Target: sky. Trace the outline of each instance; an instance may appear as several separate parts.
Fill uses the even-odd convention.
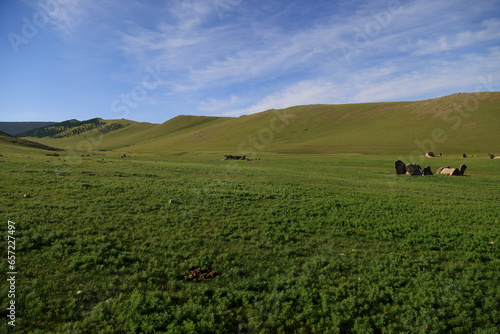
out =
[[[107,119],[124,118],[143,122],[162,123],[178,115],[238,116],[297,105],[423,100],[460,92],[500,91],[500,2],[493,0],[377,0],[373,1],[297,0],[51,0],[0,0],[0,121],[62,121],[70,119],[84,120],[96,117]]]

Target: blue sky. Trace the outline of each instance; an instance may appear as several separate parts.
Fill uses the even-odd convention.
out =
[[[138,121],[161,123],[180,114],[189,115],[239,116],[271,109],[306,104],[334,104],[428,99],[458,92],[500,91],[500,2],[491,0],[464,1],[458,0],[307,1],[303,0],[165,0],[161,1],[79,0],[27,0],[23,1],[2,1],[0,5],[0,121],[61,121],[74,118],[81,120],[97,117],[108,119],[126,118]]]

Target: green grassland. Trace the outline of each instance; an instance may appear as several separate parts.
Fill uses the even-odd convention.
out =
[[[8,286],[2,283],[1,332],[24,333],[441,333],[498,333],[500,322],[499,194],[500,160],[491,160],[484,154],[464,159],[458,154],[424,160],[435,171],[439,166],[467,164],[466,177],[438,175],[421,177],[394,174],[393,165],[399,154],[282,154],[259,152],[257,161],[221,161],[220,152],[139,154],[121,159],[116,151],[93,151],[86,157],[67,152],[54,156],[52,152],[2,145],[0,151],[0,219],[6,241],[8,219],[16,223],[16,328],[7,325]],[[200,282],[189,279],[189,270],[196,267],[218,272],[212,279]],[[7,273],[7,242],[3,241],[0,270]],[[218,127],[230,121],[211,120]]]
[[[122,120],[67,121],[22,138],[66,150],[61,152],[36,149],[34,145],[0,136],[0,221],[3,227],[0,272],[8,273],[7,251],[8,221],[15,221],[16,327],[8,325],[9,284],[1,284],[0,333],[490,333],[498,333],[500,322],[500,226],[499,159],[489,159],[487,153],[498,154],[500,93],[456,94],[428,101],[300,106],[234,118],[179,116],[159,125]],[[465,176],[424,176],[395,175],[393,166],[396,159],[430,166],[434,172],[441,166],[468,165]],[[224,154],[245,155],[250,161],[221,160]],[[426,151],[445,154],[436,158],[424,158]]]

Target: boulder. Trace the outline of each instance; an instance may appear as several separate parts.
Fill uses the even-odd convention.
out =
[[[438,169],[438,174],[452,175],[456,175],[456,176],[460,175],[464,175],[464,173],[467,167],[464,163],[460,167],[460,169],[447,167],[442,167]]]
[[[465,171],[467,167],[465,164],[463,164],[460,166],[459,173],[457,174],[453,174],[456,175],[464,175]]]
[[[451,167],[447,166],[443,166],[445,167],[441,167],[437,170],[436,174],[441,174],[441,173],[444,169],[448,169]]]
[[[434,153],[432,152],[428,152],[427,154],[426,152],[426,157],[430,158],[435,157]]]
[[[421,176],[422,174],[422,172],[420,166],[416,164],[412,163],[406,165],[406,173],[410,175],[416,175]]]
[[[430,166],[426,166],[422,171],[423,175],[433,175],[432,171],[431,170]]]
[[[406,174],[406,168],[405,163],[400,160],[396,160],[398,161],[395,161],[394,165],[396,173],[397,174]]]
[[[438,168],[439,174],[450,175],[455,175],[460,171],[456,168],[442,167],[439,170]]]

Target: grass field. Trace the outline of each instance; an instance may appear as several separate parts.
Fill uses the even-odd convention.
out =
[[[45,151],[16,151],[8,148],[0,159],[0,220],[2,224],[1,273],[9,272],[7,257],[8,220],[15,222],[16,327],[7,325],[8,285],[2,283],[1,332],[24,333],[426,333],[497,333],[500,326],[500,253],[499,160],[491,160],[485,155],[463,160],[459,155],[425,160],[434,172],[439,166],[467,164],[466,177],[436,176],[417,177],[393,175],[393,163],[399,156],[336,154],[328,155],[262,154],[259,161],[221,161],[219,153],[121,157],[114,152],[95,152],[87,157],[47,156]],[[205,281],[190,280],[191,271],[213,272]]]

